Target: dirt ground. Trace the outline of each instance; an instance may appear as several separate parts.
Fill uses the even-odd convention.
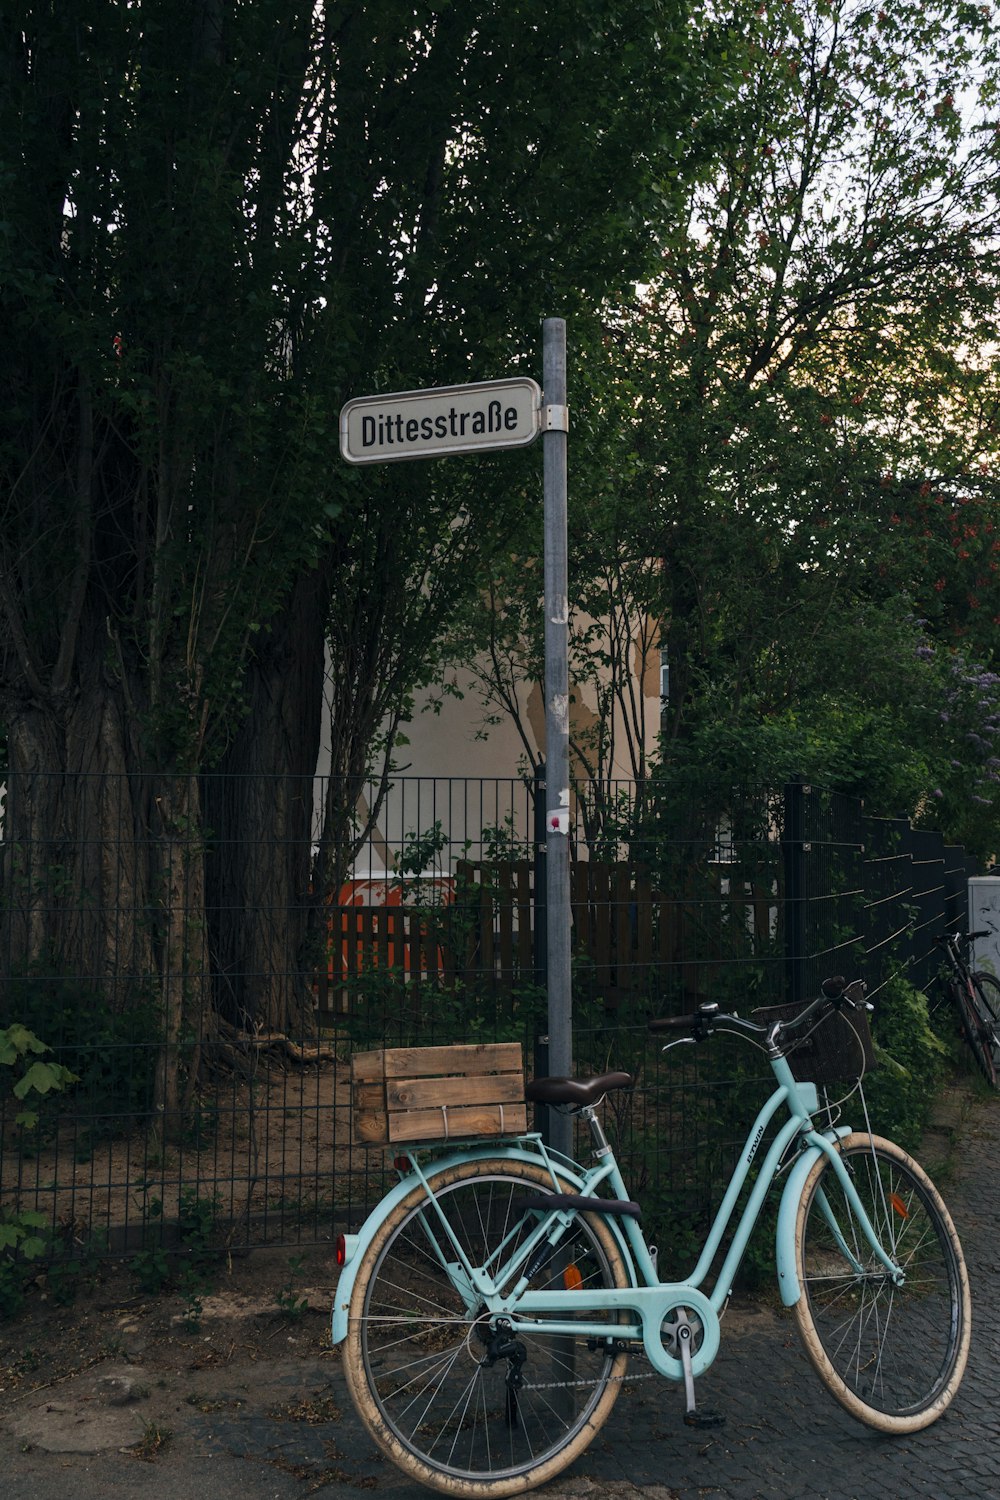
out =
[[[262,1066],[252,1083],[224,1078],[198,1101],[199,1125],[166,1144],[151,1132],[117,1133],[107,1140],[86,1135],[87,1120],[66,1115],[38,1148],[19,1157],[12,1134],[4,1137],[3,1201],[6,1208],[41,1210],[81,1258],[41,1270],[28,1284],[22,1309],[0,1324],[0,1485],[6,1500],[61,1500],[69,1471],[81,1496],[90,1473],[101,1474],[95,1493],[140,1494],[146,1473],[158,1472],[157,1496],[192,1500],[204,1462],[213,1460],[213,1500],[244,1500],[248,1466],[255,1472],[256,1495],[302,1494],[326,1484],[366,1489],[376,1481],[372,1455],[364,1449],[350,1475],[338,1440],[343,1396],[334,1396],[330,1377],[339,1371],[339,1353],[330,1346],[330,1313],[337,1273],[333,1255],[334,1217],[346,1219],[352,1195],[378,1199],[382,1152],[349,1149],[349,1069],[338,1061],[308,1066]],[[181,1232],[177,1220],[184,1191],[204,1209],[195,1231]],[[91,1241],[118,1250],[119,1259],[86,1258]],[[284,1240],[281,1250],[260,1247],[267,1238]]]
[[[18,1441],[21,1451],[84,1455],[116,1450],[138,1461],[162,1458],[182,1427],[244,1415],[293,1432],[322,1426],[328,1435],[340,1416],[325,1375],[340,1359],[330,1344],[329,1317],[336,1274],[332,1253],[314,1250],[295,1254],[267,1250],[205,1267],[186,1283],[152,1296],[137,1291],[134,1273],[107,1264],[81,1277],[72,1304],[60,1307],[44,1276],[29,1290],[23,1309],[0,1327],[0,1425]],[[318,1463],[314,1443],[308,1462],[295,1464],[295,1441],[278,1441],[269,1462],[302,1470],[295,1478],[331,1476],[338,1463],[336,1444],[329,1440],[327,1470]],[[370,1487],[364,1474],[353,1476],[361,1488]]]

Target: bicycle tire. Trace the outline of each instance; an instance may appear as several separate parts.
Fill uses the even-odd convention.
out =
[[[978,1045],[974,1044],[973,1049],[980,1067],[988,1081],[995,1088],[1000,1088],[1000,982],[993,975],[981,971],[971,974],[972,994],[968,999],[975,1012],[974,1020]]]
[[[793,1310],[806,1351],[826,1388],[841,1405],[868,1426],[890,1434],[909,1433],[930,1425],[949,1405],[961,1381],[967,1360],[971,1331],[971,1307],[968,1278],[961,1246],[948,1211],[926,1173],[902,1148],[880,1137],[854,1132],[837,1144],[863,1205],[884,1247],[905,1273],[904,1285],[894,1285],[864,1236],[830,1161],[824,1156],[808,1174],[799,1203],[796,1225],[796,1262],[802,1293]],[[841,1231],[839,1240],[826,1215],[827,1204]]]
[[[487,1315],[467,1306],[431,1250],[424,1226],[436,1216],[421,1185],[401,1202],[377,1232],[358,1271],[351,1298],[344,1361],[346,1379],[360,1419],[377,1445],[399,1468],[422,1483],[450,1495],[496,1497],[523,1492],[553,1478],[585,1450],[610,1413],[625,1375],[626,1355],[588,1347],[586,1339],[515,1334],[527,1356],[519,1369],[523,1383],[511,1404],[508,1357],[487,1365],[491,1327]],[[551,1175],[540,1167],[499,1158],[463,1162],[433,1179],[435,1201],[469,1251],[472,1264],[483,1265],[501,1239],[508,1249],[538,1221],[537,1212],[518,1205],[518,1199],[554,1192]],[[530,1283],[533,1291],[555,1284],[626,1287],[632,1282],[618,1242],[601,1215],[578,1214],[551,1264],[537,1269]],[[577,1267],[570,1281],[564,1279],[567,1265]]]

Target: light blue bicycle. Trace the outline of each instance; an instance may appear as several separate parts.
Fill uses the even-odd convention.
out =
[[[427,1165],[412,1151],[400,1180],[357,1234],[343,1238],[338,1257],[345,1263],[334,1305],[333,1338],[344,1343],[345,1374],[358,1412],[378,1446],[407,1474],[447,1494],[488,1497],[520,1493],[551,1479],[583,1452],[612,1411],[632,1353],[642,1355],[653,1372],[684,1385],[688,1423],[713,1426],[720,1419],[696,1407],[694,1381],[710,1366],[720,1345],[720,1317],[763,1201],[779,1173],[784,1175],[777,1227],[777,1273],[781,1299],[792,1309],[809,1357],[830,1393],[859,1420],[886,1433],[910,1433],[934,1421],[949,1405],[963,1376],[970,1340],[970,1295],[962,1250],[948,1211],[922,1168],[901,1147],[866,1132],[823,1122],[815,1084],[796,1081],[786,1057],[828,1019],[864,1005],[864,986],[834,979],[793,1018],[760,1024],[704,1004],[695,1015],[653,1021],[650,1029],[700,1041],[717,1031],[732,1032],[764,1048],[777,1086],[754,1122],[696,1266],[686,1281],[663,1282],[595,1109],[604,1094],[631,1085],[627,1073],[610,1073],[586,1080],[542,1078],[528,1085],[527,1098],[578,1112],[589,1124],[594,1154],[589,1168],[547,1150],[538,1135],[466,1144]],[[712,1287],[706,1284],[769,1125],[778,1121]]]

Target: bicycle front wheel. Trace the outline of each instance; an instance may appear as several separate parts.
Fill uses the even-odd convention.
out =
[[[993,1088],[1000,1088],[1000,982],[988,973],[978,972],[971,975],[971,993],[966,996],[962,1013],[965,1030],[981,1070]]]
[[[955,1228],[941,1197],[921,1167],[896,1144],[876,1136],[853,1132],[837,1145],[841,1158],[882,1247],[902,1273],[902,1280],[893,1279],[875,1254],[830,1161],[824,1155],[807,1177],[797,1213],[796,1262],[802,1294],[793,1309],[808,1355],[827,1389],[845,1408],[867,1425],[888,1433],[909,1433],[929,1425],[948,1407],[960,1383],[968,1356],[971,1321],[970,1295],[964,1258]]]
[[[525,1205],[554,1191],[550,1175],[541,1168],[500,1158],[464,1162],[433,1179],[434,1201],[418,1186],[388,1217],[365,1254],[353,1287],[344,1357],[347,1382],[357,1410],[374,1441],[398,1467],[422,1483],[452,1495],[495,1497],[523,1492],[554,1477],[583,1452],[610,1412],[624,1376],[626,1356],[601,1341],[566,1332],[572,1313],[553,1334],[523,1334],[491,1316],[474,1293],[440,1221],[443,1214],[472,1268],[484,1268],[493,1278],[540,1222],[539,1210]],[[602,1216],[579,1214],[553,1254],[535,1250],[529,1260],[531,1290],[626,1287],[631,1281],[617,1240]],[[607,1324],[621,1319],[592,1311],[579,1316]]]

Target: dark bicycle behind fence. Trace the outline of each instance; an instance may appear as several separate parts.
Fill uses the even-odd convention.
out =
[[[965,1034],[980,1069],[992,1088],[1000,1088],[1000,980],[987,972],[971,970],[963,951],[970,942],[990,936],[985,930],[961,933],[943,933],[934,940],[941,947],[950,973],[943,981],[947,998],[957,1011]]]

